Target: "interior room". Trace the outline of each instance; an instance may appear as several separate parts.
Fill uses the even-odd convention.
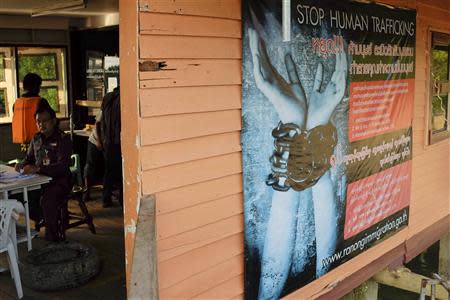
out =
[[[5,0],[0,2],[0,164],[13,167],[25,157],[29,147],[26,143],[14,143],[12,137],[12,125],[15,101],[24,94],[24,79],[26,74],[35,73],[42,78],[39,96],[46,99],[59,121],[59,129],[70,137],[73,147],[70,164],[73,182],[80,190],[71,191],[72,198],[68,200],[69,212],[69,227],[66,232],[66,240],[90,246],[98,257],[96,274],[76,286],[39,288],[31,287],[23,277],[23,263],[29,255],[30,244],[33,250],[46,247],[45,228],[31,221],[29,237],[26,228],[18,227],[18,236],[25,235],[24,242],[18,237],[18,260],[22,278],[23,299],[106,299],[126,299],[123,224],[123,209],[118,191],[113,190],[112,203],[107,208],[102,205],[102,187],[105,165],[100,151],[90,177],[88,196],[86,199],[86,180],[84,175],[89,139],[96,126],[96,118],[101,108],[103,97],[119,86],[119,23],[118,0],[73,0],[68,1],[52,0],[39,1],[29,0]],[[16,285],[8,269],[5,253],[0,253],[0,299],[17,299]],[[7,199],[20,199],[22,192],[2,190]],[[18,223],[25,225],[26,219],[21,215]],[[26,190],[31,194],[36,187]]]

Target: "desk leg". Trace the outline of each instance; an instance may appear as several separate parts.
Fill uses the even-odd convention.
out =
[[[5,189],[5,191],[3,191],[3,199],[6,199],[4,200],[8,199],[8,193]]]
[[[32,249],[32,244],[31,235],[30,224],[29,209],[28,196],[28,192],[27,187],[24,187],[23,190],[24,203],[25,211],[26,227],[27,239],[28,251],[31,251]]]

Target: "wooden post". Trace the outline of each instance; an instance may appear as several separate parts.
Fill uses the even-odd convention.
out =
[[[412,273],[409,269],[405,268],[400,268],[394,271],[385,270],[378,273],[372,278],[376,281],[381,284],[408,291],[413,292],[419,295],[422,281],[422,279],[431,279],[427,277],[419,274]],[[448,294],[446,289],[440,285],[436,285],[436,299],[448,299]],[[431,289],[429,284],[426,289],[426,295],[429,296],[431,295]]]
[[[450,234],[448,234],[440,240],[439,257],[439,274],[445,278],[446,280],[450,280]]]
[[[369,280],[365,282],[348,294],[341,298],[341,300],[377,300],[378,298],[378,283],[371,279],[369,279]]]
[[[156,254],[156,240],[155,217],[155,199],[153,195],[145,196],[141,199],[138,218],[137,222],[133,255],[133,262],[131,272],[130,284],[128,290],[128,299],[138,299],[149,300],[158,299],[157,263]]]

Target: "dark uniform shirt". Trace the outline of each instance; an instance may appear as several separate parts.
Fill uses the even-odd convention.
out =
[[[52,177],[53,179],[62,178],[71,178],[70,167],[70,163],[72,151],[72,143],[69,136],[59,130],[55,130],[51,136],[47,137],[39,132],[35,134],[31,142],[26,156],[22,165],[33,164],[40,168],[39,173]]]

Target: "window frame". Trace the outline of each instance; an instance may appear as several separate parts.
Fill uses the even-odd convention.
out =
[[[6,89],[6,115],[0,117],[0,124],[6,124],[12,122],[12,108],[16,98],[17,98],[17,89],[16,62],[15,51],[13,46],[6,46],[0,45],[0,52],[5,53],[4,62],[5,76],[5,80],[0,82],[0,89]]]
[[[435,44],[435,40],[432,36],[435,34],[446,40],[448,52],[448,73],[447,75],[448,77],[445,84],[450,87],[450,33],[448,32],[433,28],[430,28],[429,33],[429,46],[428,69],[428,78],[429,82],[428,95],[428,110],[427,114],[428,118],[428,144],[432,145],[448,139],[450,136],[450,121],[446,119],[446,129],[439,131],[433,131],[433,98],[435,95],[435,83],[432,77],[432,68],[433,58],[432,51]],[[447,95],[447,118],[450,118],[450,89]]]

